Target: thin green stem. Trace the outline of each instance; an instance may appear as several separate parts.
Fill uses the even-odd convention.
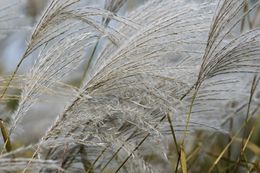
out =
[[[8,153],[9,152],[12,150],[12,146],[10,138],[8,134],[8,130],[6,128],[3,120],[1,118],[0,121],[0,126],[2,135],[4,142],[4,147]]]
[[[177,165],[176,163],[175,173],[177,173],[179,165],[180,157],[180,153],[178,145],[177,140],[174,129],[173,127],[171,118],[169,113],[167,113],[167,117],[170,127],[174,143],[177,151],[178,156]]]

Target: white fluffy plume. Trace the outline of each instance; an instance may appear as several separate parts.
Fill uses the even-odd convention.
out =
[[[116,13],[127,2],[123,0],[105,0],[105,9],[86,5],[80,0],[52,0],[33,32],[26,51],[20,63],[31,53],[37,49],[41,52],[36,63],[28,74],[28,82],[24,85],[18,108],[13,115],[14,122],[11,128],[13,130],[19,121],[37,100],[41,93],[41,88],[50,88],[60,81],[83,61],[84,55],[88,48],[99,41],[100,46],[95,46],[96,56],[90,57],[91,62],[79,91],[56,120],[39,143],[41,151],[35,151],[42,159],[60,161],[62,169],[71,171],[79,168],[86,172],[112,170],[126,172],[152,172],[153,168],[142,159],[147,150],[157,150],[165,160],[168,147],[165,138],[173,134],[173,128],[176,133],[178,139],[187,137],[187,133],[202,129],[225,132],[223,125],[229,117],[230,110],[246,112],[246,107],[238,108],[231,103],[238,100],[242,105],[250,93],[252,74],[258,74],[260,70],[260,28],[252,28],[242,33],[237,30],[244,17],[260,5],[258,1],[251,9],[244,11],[244,0],[204,0],[200,2],[181,0],[151,0],[125,16],[120,16]],[[133,155],[137,160],[130,159]],[[155,145],[159,140],[161,145]],[[257,100],[253,104],[258,105]],[[76,165],[81,162],[81,166]]]

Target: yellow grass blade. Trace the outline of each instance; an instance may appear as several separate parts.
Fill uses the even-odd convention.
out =
[[[187,166],[186,155],[184,149],[183,145],[182,147],[181,145],[181,163],[182,173],[187,173]]]

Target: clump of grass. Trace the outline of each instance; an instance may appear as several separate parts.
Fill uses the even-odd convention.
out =
[[[257,171],[259,164],[259,157],[253,152],[248,159],[246,151],[257,126],[255,123],[250,130],[248,126],[249,120],[257,118],[259,103],[255,98],[257,94],[260,68],[260,30],[251,23],[250,16],[255,13],[259,7],[259,1],[252,5],[243,0],[215,0],[198,2],[178,0],[151,0],[123,16],[116,13],[128,1],[124,0],[106,0],[103,8],[78,0],[51,0],[32,32],[26,49],[10,78],[6,81],[0,100],[5,97],[22,63],[33,53],[38,53],[38,58],[26,76],[26,81],[21,87],[22,91],[17,109],[10,116],[9,135],[3,133],[8,153],[2,154],[0,160],[1,170],[19,170],[23,172],[73,172],[179,172],[212,172],[216,170],[220,172]],[[86,62],[80,87],[71,91],[72,98],[38,143],[32,146],[22,147],[11,151],[10,137],[14,141],[18,125],[43,94],[43,89],[51,90],[83,63]],[[239,115],[247,118],[234,135],[233,120]],[[234,154],[240,153],[238,157],[233,156],[233,144],[243,130],[240,150]],[[215,143],[219,140],[213,140],[220,135],[230,135],[228,143],[221,147]],[[13,156],[34,148],[31,158],[10,158]],[[153,163],[148,161],[151,156],[161,162]],[[246,18],[249,22],[249,28],[244,30]],[[228,121],[232,121],[229,127],[230,132],[225,128]],[[208,163],[199,162],[205,158],[209,159]],[[215,151],[209,151],[210,147],[216,147]],[[175,150],[171,150],[170,144],[173,143]],[[199,164],[204,169],[194,167]],[[89,50],[90,56],[85,56]],[[14,166],[10,167],[10,161]],[[157,164],[163,164],[159,168]]]

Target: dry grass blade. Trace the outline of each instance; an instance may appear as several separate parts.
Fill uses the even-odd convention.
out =
[[[243,148],[243,150],[249,149],[251,151],[256,155],[260,155],[260,147],[259,147],[255,144],[251,142],[250,141],[251,136],[253,133],[255,129],[255,126],[253,126],[252,131],[251,129],[249,136],[248,134],[247,140]],[[243,143],[241,142],[245,139],[237,138],[236,137],[235,141],[241,143]]]
[[[257,126],[253,126],[253,127],[250,132],[243,147],[242,151],[244,152],[246,149],[246,147],[247,149],[250,141],[250,137],[251,138],[254,131],[256,127]],[[257,150],[255,150],[256,155],[257,154]]]

